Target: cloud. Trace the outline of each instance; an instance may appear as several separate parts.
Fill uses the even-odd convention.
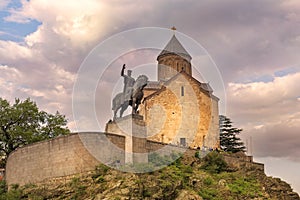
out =
[[[300,94],[296,83],[300,81],[300,72],[292,74],[280,77],[274,77],[274,80],[269,82],[263,82],[241,83],[228,83],[228,99],[231,105],[230,109],[234,110],[240,117],[241,115],[252,116],[254,119],[257,115],[257,113],[264,118],[269,117],[273,118],[274,113],[277,113],[281,115],[288,113],[291,111],[295,111],[295,104],[296,108],[300,106],[297,99]],[[234,108],[238,105],[238,109]]]
[[[19,44],[15,42],[9,41],[1,41],[0,39],[0,55],[2,59],[1,63],[2,62],[16,61],[14,60],[17,59],[28,59],[32,58],[32,51],[25,46]]]
[[[238,83],[228,83],[228,101],[230,104],[228,109],[231,117],[236,121],[238,125],[244,129],[242,137],[245,139],[253,138],[254,155],[264,157],[272,156],[275,157],[287,157],[291,159],[299,161],[300,143],[299,137],[300,123],[300,103],[298,99],[300,95],[297,85],[300,80],[300,72],[296,72],[291,74],[286,74],[279,77],[274,77],[274,81],[266,82]]]
[[[251,134],[253,139],[253,143],[254,155],[260,157],[277,157],[282,158],[284,157],[295,161],[300,162],[300,146],[299,148],[300,140],[299,134],[300,126],[300,111],[298,113],[274,123],[267,124],[263,127],[255,131],[251,130]]]
[[[5,9],[10,2],[10,0],[1,0],[0,3],[0,9]]]
[[[297,17],[299,13],[297,1],[261,1],[243,2],[236,0],[231,0],[226,2],[214,1],[191,1],[183,2],[178,0],[174,1],[116,1],[80,0],[75,2],[70,0],[61,1],[57,0],[48,1],[36,0],[22,1],[22,7],[10,10],[11,14],[6,20],[18,23],[34,20],[41,22],[36,31],[26,36],[23,43],[0,41],[0,64],[16,69],[22,78],[17,78],[1,75],[3,81],[7,79],[14,81],[15,87],[10,89],[18,92],[11,92],[12,97],[23,95],[34,95],[43,107],[48,108],[51,104],[51,109],[59,108],[71,117],[71,100],[72,88],[77,71],[81,63],[92,48],[113,34],[131,28],[143,26],[153,26],[170,27],[174,25],[181,31],[194,38],[206,48],[219,67],[225,81],[229,83],[229,104],[229,109],[233,117],[238,116],[242,119],[255,121],[258,111],[266,118],[272,118],[274,112],[288,114],[299,97],[292,94],[297,93],[294,82],[299,78],[297,74],[280,77],[274,77],[274,72],[293,66],[298,66],[300,62],[298,54],[299,50],[299,31]],[[245,82],[256,80],[265,79],[262,74],[270,74],[275,80],[269,79],[267,83],[259,82],[245,84]],[[262,124],[257,122],[255,126]]]
[[[72,47],[80,47],[86,43],[92,42],[104,36],[107,31],[111,21],[110,17],[114,15],[110,11],[113,7],[105,2],[94,0],[85,1],[81,0],[75,2],[70,0],[60,1],[56,0],[50,1],[52,2],[37,0],[31,1],[23,1],[23,7],[10,11],[10,15],[5,19],[12,22],[23,23],[33,19],[42,22],[41,28],[39,28],[39,34],[33,34],[28,40],[40,41],[36,39],[41,39],[40,35],[49,36],[49,31],[53,36],[56,35],[65,40],[69,40],[70,44],[75,45]]]

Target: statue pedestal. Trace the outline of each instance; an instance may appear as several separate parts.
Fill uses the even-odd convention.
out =
[[[143,119],[143,116],[136,114],[131,114],[120,118],[119,118],[113,121],[108,122],[106,125],[105,132],[124,136],[125,138],[125,164],[146,163],[148,162],[148,156],[146,148],[147,136],[146,128],[145,123]]]

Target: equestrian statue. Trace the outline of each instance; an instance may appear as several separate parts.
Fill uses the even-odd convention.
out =
[[[114,113],[114,115],[113,119],[119,118],[117,116],[118,109],[122,109],[120,111],[120,118],[121,118],[124,112],[128,107],[129,105],[132,106],[132,114],[137,114],[138,108],[144,96],[143,89],[147,84],[148,80],[148,77],[144,75],[140,75],[136,80],[132,77],[131,76],[132,71],[131,70],[127,70],[127,75],[124,74],[125,68],[125,64],[124,64],[121,71],[121,76],[124,77],[124,85],[123,92],[117,94],[114,98],[112,102],[112,109]]]

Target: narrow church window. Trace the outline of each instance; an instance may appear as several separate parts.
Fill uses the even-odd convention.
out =
[[[181,86],[181,96],[184,96],[184,86]]]

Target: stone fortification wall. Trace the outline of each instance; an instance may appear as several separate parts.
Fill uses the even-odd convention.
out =
[[[253,162],[253,157],[251,156],[247,156],[243,153],[237,153],[233,154],[223,154],[224,159],[228,164],[231,167],[241,169],[256,169],[261,171],[264,172],[264,164],[260,163]]]
[[[93,170],[100,162],[109,165],[117,160],[123,165],[125,162],[125,137],[120,135],[105,133],[98,133],[88,132],[86,133],[74,133],[67,136],[60,137],[47,141],[35,143],[18,149],[9,156],[6,167],[6,180],[9,185],[14,184],[18,184],[22,185],[30,183],[38,183],[50,179],[62,177],[66,177],[71,175],[78,174]],[[156,152],[162,155],[169,155],[174,152],[182,153],[187,157],[193,158],[197,149],[187,149],[179,146],[169,145],[159,142],[151,141],[147,140],[133,139],[133,145],[140,150],[133,149],[139,153],[142,148],[145,148],[143,152]],[[230,166],[240,168],[255,168],[264,171],[264,165],[262,164],[253,162],[252,157],[241,154],[232,154],[234,155],[223,154],[226,161]],[[108,145],[109,141],[115,145]]]
[[[9,185],[16,183],[22,185],[29,183],[34,183],[42,181],[49,178],[65,176],[89,171],[94,169],[96,165],[101,162],[93,156],[97,156],[97,152],[102,152],[101,155],[105,155],[105,150],[109,154],[113,153],[110,149],[106,148],[104,144],[99,144],[102,142],[96,138],[105,136],[118,147],[124,149],[125,138],[117,135],[100,133],[74,133],[69,135],[42,142],[35,143],[18,149],[16,151],[12,152],[8,159],[6,167],[6,180]],[[124,163],[124,159],[120,161]]]

